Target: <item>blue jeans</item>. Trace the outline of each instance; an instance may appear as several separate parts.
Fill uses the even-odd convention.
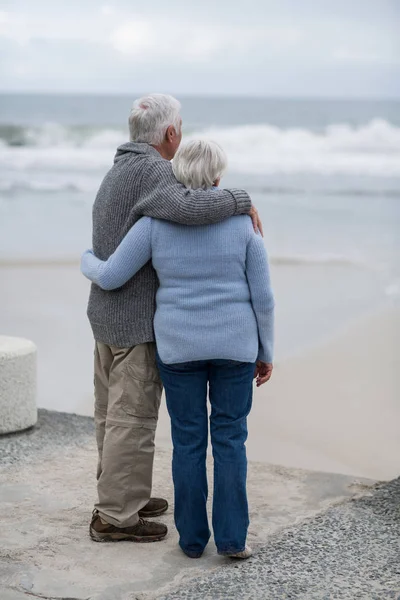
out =
[[[247,437],[247,419],[252,403],[252,386],[255,364],[224,360],[211,360],[166,365],[157,357],[158,364],[166,395],[167,406],[170,417],[173,446],[173,456],[172,469],[175,493],[175,522],[180,538],[179,544],[185,553],[193,557],[200,556],[208,542],[210,535],[206,506],[208,491],[206,468],[206,457],[208,442],[207,386],[209,383],[209,397],[211,406],[210,429],[214,463],[214,487],[212,521],[216,546],[220,555],[244,551],[249,521],[246,487],[247,463],[245,444]]]

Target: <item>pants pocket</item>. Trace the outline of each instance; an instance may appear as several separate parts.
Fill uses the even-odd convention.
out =
[[[93,378],[94,386],[95,406],[99,408],[102,411],[107,410],[108,400],[110,366],[112,363],[113,358],[110,349],[107,345],[97,342],[96,343],[94,353],[94,376]]]
[[[154,354],[146,349],[146,352],[138,352],[136,357],[132,353],[131,360],[124,365],[123,372],[123,385],[122,406],[127,415],[139,418],[157,418],[161,401],[162,385],[157,366],[156,366]]]

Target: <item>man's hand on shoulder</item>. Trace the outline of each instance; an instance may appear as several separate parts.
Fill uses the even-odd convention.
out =
[[[248,213],[252,220],[253,226],[256,233],[260,233],[264,238],[263,232],[263,229],[262,222],[259,215],[258,211],[254,205],[253,204],[249,213]]]

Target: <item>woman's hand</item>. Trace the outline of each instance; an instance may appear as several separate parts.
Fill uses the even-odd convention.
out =
[[[254,378],[256,378],[256,384],[258,388],[265,383],[271,378],[273,367],[273,363],[266,363],[261,361],[257,361],[256,366]]]

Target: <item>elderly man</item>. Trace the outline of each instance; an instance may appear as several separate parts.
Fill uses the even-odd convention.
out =
[[[151,497],[154,444],[162,387],[156,364],[153,324],[157,278],[152,266],[149,262],[126,285],[115,291],[104,291],[92,284],[88,313],[95,340],[95,364],[94,369],[96,434],[98,450],[98,499],[90,526],[90,535],[94,541],[110,541],[129,540],[139,542],[151,542],[163,539],[167,533],[167,526],[145,519],[163,514],[168,508],[167,500]],[[189,190],[175,179],[170,161],[174,156],[181,141],[180,103],[171,96],[154,94],[135,101],[129,120],[131,142],[118,147],[113,166],[102,182],[93,207],[93,249],[97,257],[104,260],[111,255],[134,223],[143,215],[187,225],[209,224],[240,214],[251,214],[255,227],[259,225],[257,212],[246,192],[239,190]]]

